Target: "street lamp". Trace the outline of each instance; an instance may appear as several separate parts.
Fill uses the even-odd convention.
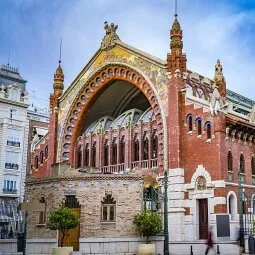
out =
[[[169,240],[168,223],[168,198],[167,194],[168,182],[168,174],[166,169],[164,172],[164,255],[169,255]]]
[[[239,235],[240,243],[240,247],[244,247],[244,230],[243,213],[243,193],[241,185],[241,172],[239,168],[238,175],[238,183],[239,199],[239,218],[240,230]]]

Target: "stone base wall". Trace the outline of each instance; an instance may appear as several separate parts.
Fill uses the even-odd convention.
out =
[[[125,238],[80,238],[80,252],[74,252],[74,255],[101,255],[105,254],[112,255],[136,255],[138,250],[138,244],[145,243],[145,239],[137,237],[129,237]],[[204,241],[200,241],[196,242],[169,242],[169,251],[171,255],[189,255],[191,250],[192,245],[193,255],[200,255],[205,253],[206,246]],[[27,255],[51,255],[51,248],[57,246],[56,239],[28,239],[27,242]],[[216,250],[219,245],[219,251],[221,255],[239,255],[239,249],[235,242],[220,242],[214,245]],[[151,239],[152,243],[155,243],[156,247],[156,255],[163,255],[163,246],[164,236],[158,236]]]
[[[17,240],[15,239],[0,239],[0,255],[5,254],[3,255],[7,254],[19,254],[19,253],[17,253]],[[20,253],[20,255],[21,254],[23,253]]]
[[[56,238],[52,238],[46,239],[27,239],[26,254],[27,255],[38,255],[36,254],[45,255],[51,255],[52,253],[52,248],[58,246]]]

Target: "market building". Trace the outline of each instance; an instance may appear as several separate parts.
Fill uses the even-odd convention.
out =
[[[239,208],[238,179],[247,194],[253,194],[255,181],[254,147],[255,113],[255,102],[229,90],[224,76],[221,62],[217,60],[215,67],[215,77],[209,78],[187,68],[187,57],[183,50],[182,30],[176,16],[170,31],[170,48],[165,60],[157,58],[124,43],[117,34],[117,26],[106,22],[104,27],[106,32],[99,49],[68,88],[64,91],[64,73],[60,62],[54,77],[53,90],[50,96],[50,117],[48,133],[41,139],[32,155],[31,164],[31,175],[26,184],[26,199],[46,202],[46,214],[39,212],[30,212],[28,219],[28,239],[46,249],[45,243],[56,244],[56,233],[45,228],[49,211],[63,203],[70,207],[79,211],[81,221],[80,226],[70,236],[70,244],[86,254],[102,254],[112,242],[112,254],[134,253],[139,239],[132,221],[134,215],[145,207],[163,213],[162,201],[159,196],[164,192],[162,184],[164,170],[168,173],[168,215],[170,250],[184,243],[188,244],[180,252],[190,249],[189,243],[197,242],[198,246],[207,238],[208,228],[212,225],[217,241],[225,241],[225,247],[232,247],[239,227]],[[253,200],[241,209],[245,215],[253,211],[254,205]],[[222,219],[227,223],[225,233],[221,228]],[[119,252],[114,244],[121,243],[124,248]],[[158,245],[158,253],[162,252],[163,246]],[[29,249],[34,249],[32,244]]]

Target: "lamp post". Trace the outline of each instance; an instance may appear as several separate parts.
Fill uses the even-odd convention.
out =
[[[244,247],[244,231],[243,214],[243,194],[241,186],[241,172],[239,168],[238,175],[238,183],[239,199],[239,218],[240,230],[239,235],[240,243],[240,247]]]
[[[169,255],[169,240],[168,223],[168,198],[167,194],[168,182],[167,170],[165,170],[164,173],[164,255]]]

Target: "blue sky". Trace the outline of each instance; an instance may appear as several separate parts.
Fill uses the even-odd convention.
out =
[[[7,64],[9,47],[11,48],[10,65],[19,67],[21,75],[28,81],[27,87],[32,103],[33,89],[35,93],[35,104],[40,108],[48,107],[49,94],[52,90],[53,76],[58,63],[60,38],[63,37],[62,54],[62,64],[65,75],[65,87],[69,86],[72,81],[100,46],[104,33],[103,25],[104,21],[113,22],[119,25],[118,34],[121,40],[137,48],[164,59],[169,51],[169,31],[173,21],[174,7],[174,0],[131,0],[127,1],[111,0],[1,0],[0,32],[1,36],[0,45],[0,63]],[[212,78],[214,74],[214,65],[219,57],[221,61],[228,88],[255,100],[255,0],[178,0],[178,18],[183,29],[184,39],[184,51],[187,55],[188,63],[188,68],[201,74]]]

